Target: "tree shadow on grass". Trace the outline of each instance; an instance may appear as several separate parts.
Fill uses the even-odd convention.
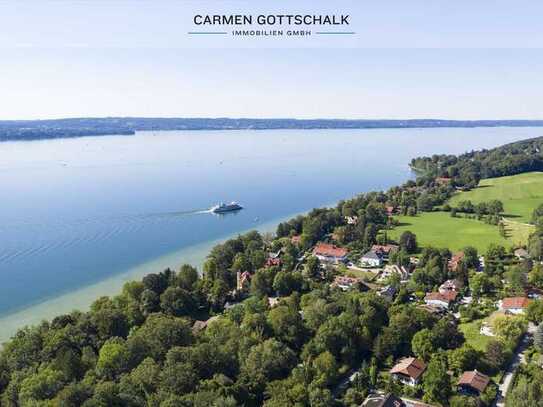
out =
[[[403,222],[399,222],[396,226],[396,227],[411,226],[412,224],[413,223]]]
[[[501,214],[503,217],[508,219],[521,218],[521,216],[520,215],[510,214]]]

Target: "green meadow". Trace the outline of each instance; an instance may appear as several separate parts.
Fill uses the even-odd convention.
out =
[[[481,252],[485,252],[491,242],[508,247],[512,245],[511,241],[500,236],[497,226],[487,224],[476,220],[461,218],[452,218],[448,212],[432,212],[430,213],[423,213],[414,217],[406,216],[402,216],[395,218],[399,221],[400,225],[393,229],[387,232],[389,237],[398,240],[400,235],[405,231],[409,230],[417,235],[417,240],[420,246],[447,247],[453,251],[457,251],[467,246],[472,246],[477,248]]]
[[[531,218],[532,211],[543,202],[543,172],[533,172],[512,176],[482,180],[477,188],[470,191],[460,192],[453,196],[449,202],[452,207],[456,206],[460,201],[469,200],[474,203],[485,202],[496,199],[504,203],[505,217],[504,221],[506,237],[501,237],[497,226],[491,225],[472,219],[465,219],[463,214],[459,214],[457,218],[452,218],[448,212],[439,212],[423,213],[414,217],[404,216],[397,217],[400,225],[387,234],[394,239],[398,239],[402,232],[408,230],[416,234],[420,246],[448,247],[452,250],[459,250],[468,245],[475,247],[480,251],[485,251],[490,243],[500,244],[506,247],[525,245],[533,227],[527,224]]]
[[[518,175],[483,180],[479,183],[479,187],[470,191],[461,192],[452,197],[449,203],[453,207],[457,205],[459,201],[469,200],[475,203],[496,199],[503,202],[506,216],[511,220],[519,222],[529,222],[534,208],[543,203],[543,172],[532,172]]]

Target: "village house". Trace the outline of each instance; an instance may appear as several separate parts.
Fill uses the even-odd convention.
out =
[[[401,281],[407,281],[409,278],[410,274],[409,272],[404,266],[400,267],[394,264],[395,265],[386,265],[383,270],[379,277],[379,280],[382,281],[386,280],[392,276],[392,275],[396,274],[400,276]]]
[[[345,216],[345,221],[346,219],[347,224],[352,225],[356,225],[358,222],[358,217],[356,216]]]
[[[344,263],[347,259],[348,250],[338,247],[332,244],[322,243],[318,243],[313,250],[313,255],[317,257],[321,261],[329,263],[333,263],[337,264],[340,263]]]
[[[421,304],[417,305],[417,308],[421,309],[433,315],[437,316],[441,316],[445,314],[446,313],[446,309],[441,306],[431,305],[433,304],[428,304],[424,303],[426,304]]]
[[[520,249],[516,249],[514,252],[515,257],[519,260],[525,260],[530,259],[530,256],[527,250],[523,248],[518,248]]]
[[[439,288],[438,291],[443,294],[445,293],[452,292],[458,293],[460,291],[461,285],[460,281],[453,279],[445,281]]]
[[[392,393],[384,394],[374,393],[376,394],[370,394],[364,401],[361,405],[361,407],[406,407],[406,404],[399,398]]]
[[[440,185],[447,185],[451,183],[452,181],[452,179],[448,177],[437,177],[435,180],[436,183]]]
[[[462,374],[459,379],[457,384],[458,392],[462,393],[462,394],[478,396],[484,392],[490,381],[489,377],[476,370],[472,371],[467,371]]]
[[[361,257],[360,261],[362,265],[369,267],[380,267],[383,263],[383,261],[381,257],[375,252],[371,250],[370,250]]]
[[[281,259],[278,257],[270,257],[272,256],[268,257],[265,263],[265,267],[267,268],[275,266],[280,266],[281,264]]]
[[[427,293],[424,299],[426,304],[431,305],[442,307],[448,309],[451,303],[454,302],[457,296],[457,293],[453,291],[443,293],[439,292],[435,292]]]
[[[243,292],[248,290],[250,286],[251,274],[251,273],[247,271],[241,272],[238,271],[236,274],[236,279],[237,281],[236,288],[238,292]]]
[[[396,212],[396,210],[394,206],[386,206],[385,209],[388,216],[391,216],[395,214]]]
[[[369,289],[364,283],[362,279],[358,278],[351,277],[345,276],[336,276],[331,286],[340,288],[345,291],[356,287],[361,289],[364,291],[368,291]]]
[[[458,267],[460,263],[464,258],[464,256],[465,256],[463,252],[459,252],[455,254],[454,254],[448,263],[448,267],[452,272],[456,272]]]
[[[396,288],[390,285],[388,285],[378,290],[377,294],[382,297],[386,300],[390,302],[392,302],[397,291]]]
[[[402,383],[410,386],[414,386],[418,384],[420,380],[420,378],[426,367],[425,363],[414,357],[408,357],[400,360],[390,371],[391,376]]]
[[[268,304],[270,308],[273,308],[278,305],[280,301],[280,297],[268,297]]]
[[[525,297],[508,297],[498,302],[498,306],[501,310],[507,313],[518,314],[523,314],[528,306],[530,300]]]
[[[377,254],[384,260],[388,260],[390,255],[391,254],[399,250],[399,246],[391,244],[387,244],[385,245],[373,245],[371,249],[371,251],[373,251]]]
[[[193,335],[195,335],[202,331],[206,329],[210,323],[218,319],[221,316],[216,315],[216,316],[211,317],[205,321],[200,320],[196,320],[193,325],[192,327],[192,331]]]

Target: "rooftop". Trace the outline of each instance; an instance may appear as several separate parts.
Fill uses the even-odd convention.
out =
[[[527,307],[529,303],[529,299],[525,297],[507,297],[502,300],[502,308],[506,309],[513,308],[525,308]]]
[[[390,371],[391,374],[402,374],[410,377],[416,379],[421,376],[424,371],[426,367],[425,363],[414,357],[405,358],[400,360]]]
[[[488,385],[490,380],[489,377],[481,373],[476,370],[472,371],[467,371],[462,374],[458,381],[458,385],[466,385],[471,387],[481,392],[485,390]]]
[[[332,244],[322,243],[318,243],[313,250],[313,254],[320,255],[330,257],[344,257],[349,253],[346,249],[338,247]]]

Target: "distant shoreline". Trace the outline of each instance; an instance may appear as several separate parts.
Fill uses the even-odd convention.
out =
[[[139,131],[187,131],[210,130],[281,130],[292,129],[301,130],[324,129],[370,129],[445,128],[512,127],[543,127],[543,120],[452,120],[436,119],[374,120],[362,119],[358,120],[348,119],[257,119],[243,118],[239,119],[231,118],[148,118],[126,117],[108,117],[104,118],[83,118],[36,120],[10,120],[0,121],[0,141],[28,141],[96,136],[103,136],[134,135]]]

